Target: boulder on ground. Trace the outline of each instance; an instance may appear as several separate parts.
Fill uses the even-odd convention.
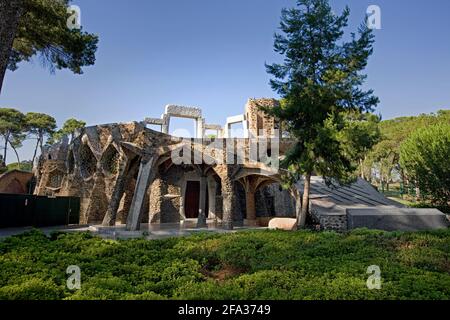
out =
[[[268,228],[271,230],[279,230],[292,231],[296,231],[298,228],[297,219],[289,218],[275,218],[271,220],[270,220]]]

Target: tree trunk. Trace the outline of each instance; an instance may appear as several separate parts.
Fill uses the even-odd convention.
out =
[[[7,160],[6,158],[7,156],[7,148],[9,141],[9,134],[6,134],[4,137],[5,141],[4,144],[3,161],[6,167]]]
[[[360,174],[362,179],[365,179],[364,168],[363,163],[363,159],[360,159]]]
[[[32,166],[34,166],[34,164],[37,154],[37,150],[39,146],[40,140],[39,142],[39,137],[38,140],[36,144],[32,160]]]
[[[300,228],[304,228],[306,224],[306,218],[308,214],[309,208],[309,199],[310,191],[311,179],[311,175],[309,172],[305,177],[302,205],[300,218],[299,221],[299,226]]]
[[[43,143],[44,137],[42,133],[39,138],[40,148],[41,154],[43,154]]]
[[[290,191],[291,195],[295,200],[295,211],[297,222],[297,226],[300,226],[301,215],[302,209],[301,211],[302,205],[302,197],[300,191],[297,186],[298,185],[293,186]]]
[[[2,86],[12,49],[14,39],[18,28],[19,22],[20,17],[23,11],[23,0],[0,0],[0,95],[2,90]]]
[[[419,202],[422,200],[421,191],[419,187],[417,180],[415,183],[416,185],[415,192],[416,190],[416,201]]]
[[[17,149],[11,144],[10,143],[11,147],[15,153],[17,160],[17,166],[18,170],[21,170],[21,164],[19,155]]]

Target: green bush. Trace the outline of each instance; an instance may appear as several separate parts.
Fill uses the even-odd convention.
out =
[[[19,284],[13,284],[0,287],[0,300],[52,300],[61,299],[63,296],[63,289],[57,286],[56,284],[49,280],[46,281],[41,279],[31,278],[33,279],[26,280]]]
[[[37,231],[13,237],[0,241],[0,299],[26,300],[31,299],[107,300],[216,299],[450,299],[450,230],[411,233],[374,231],[361,229],[346,233],[300,231],[296,232],[270,231],[253,231],[222,235],[212,234],[199,234],[188,237],[154,241],[141,239],[122,241],[103,240],[87,233],[53,234],[49,237]],[[67,275],[66,270],[69,265],[78,265],[81,270],[81,290],[73,291],[66,288]],[[372,265],[377,265],[381,268],[382,290],[368,290],[366,283],[368,277],[367,268]]]
[[[402,145],[400,155],[400,163],[410,180],[415,181],[422,192],[435,204],[446,206],[450,204],[450,164],[450,123],[443,123],[416,130]]]

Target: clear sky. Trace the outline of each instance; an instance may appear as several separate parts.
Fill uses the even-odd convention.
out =
[[[53,75],[41,67],[38,59],[33,63],[23,63],[17,71],[7,73],[0,101],[0,107],[17,108],[23,112],[36,111],[53,115],[60,125],[68,118],[73,117],[84,120],[90,125],[105,123],[142,120],[146,117],[159,117],[168,103],[201,107],[209,123],[224,124],[226,117],[242,113],[247,99],[255,97],[276,97],[269,86],[264,64],[280,60],[273,52],[273,34],[278,28],[281,9],[296,4],[292,0],[76,0],[72,2],[81,8],[83,29],[98,34],[100,38],[96,66],[86,68],[83,76],[74,75],[67,71],[58,71]],[[382,29],[376,31],[375,51],[367,70],[368,76],[367,87],[373,88],[381,101],[377,111],[386,119],[404,115],[415,115],[450,108],[450,0],[445,0],[330,0],[337,13],[348,3],[351,10],[349,32],[354,31],[364,18],[367,7],[372,4],[380,6],[382,14]],[[28,144],[21,152],[23,158],[32,158]],[[187,122],[175,122],[175,126],[184,126]],[[10,152],[9,161],[14,158]]]

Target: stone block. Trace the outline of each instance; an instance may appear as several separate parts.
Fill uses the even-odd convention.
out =
[[[275,219],[270,220],[268,228],[272,230],[279,230],[292,231],[296,231],[298,228],[297,220],[296,219],[288,218],[273,218]]]
[[[190,118],[197,119],[202,118],[202,111],[200,108],[192,107],[188,107],[176,105],[167,105],[166,108],[165,113],[170,116],[186,118]]]
[[[449,222],[443,213],[436,209],[421,209],[399,208],[364,208],[347,209],[348,223],[348,229],[363,228],[375,229],[389,231],[416,231],[427,230],[444,229],[449,227]]]

